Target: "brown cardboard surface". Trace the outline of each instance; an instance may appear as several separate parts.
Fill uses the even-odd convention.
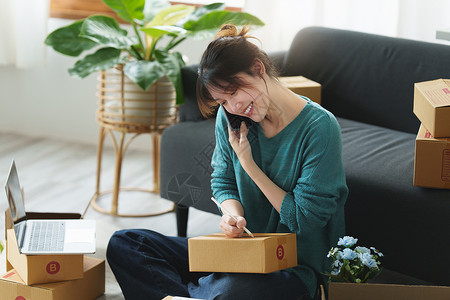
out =
[[[434,138],[422,123],[420,127],[416,138],[415,147],[414,176],[414,185],[417,186],[439,188],[450,188],[450,138]]]
[[[216,234],[192,238],[188,240],[189,262],[190,271],[253,273],[268,273],[292,267],[297,266],[297,252],[296,235],[292,233],[255,233],[255,238],[245,235],[241,238],[227,238],[221,233]]]
[[[437,79],[437,80],[415,83],[414,92],[414,99],[413,112],[434,137],[450,137],[450,80],[444,79]]]
[[[84,259],[84,274],[83,279],[35,285],[26,285],[14,269],[9,271],[0,277],[0,287],[2,299],[40,300],[93,300],[102,295],[105,290],[105,261],[103,260],[86,256]]]
[[[450,299],[450,287],[438,286],[401,285],[393,284],[375,284],[367,283],[369,284],[357,283],[330,283],[329,287],[328,300],[381,300],[379,299],[388,300],[422,300],[426,299],[441,300],[446,300]]]
[[[78,279],[83,277],[83,255],[29,255],[21,254],[19,251],[13,229],[7,229],[7,259],[23,280],[25,284],[29,285],[34,284],[60,281]]]
[[[321,84],[302,76],[291,76],[287,77],[279,77],[280,82],[287,87],[292,91],[297,94],[302,95],[307,97],[316,103],[321,104]]]

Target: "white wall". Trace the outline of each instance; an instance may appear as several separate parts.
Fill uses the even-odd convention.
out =
[[[18,69],[14,67],[0,66],[0,132],[14,132],[34,136],[44,136],[97,145],[98,140],[98,125],[95,120],[97,75],[93,74],[82,80],[73,78],[68,75],[67,69],[72,66],[77,59],[59,54],[48,46],[47,53],[47,61],[46,66],[27,69]],[[207,42],[186,41],[179,46],[178,50],[187,55],[190,63],[198,62],[201,54],[206,47]],[[49,24],[49,32],[72,22],[68,20],[50,19]],[[143,139],[138,139],[131,144],[129,148],[144,148],[149,144]]]
[[[47,46],[47,66],[23,70],[12,67],[0,67],[0,132],[11,131],[34,136],[47,136],[97,145],[98,126],[95,120],[96,101],[96,74],[82,80],[71,78],[66,71],[77,59],[60,55]],[[436,42],[443,42],[434,39],[436,29],[450,28],[450,21],[446,14],[450,5],[449,0],[436,0],[436,6],[431,6],[426,0],[384,0],[380,2],[370,2],[375,8],[369,10],[364,27],[358,22],[357,13],[351,11],[360,7],[359,2],[348,0],[296,0],[270,1],[246,0],[245,10],[261,18],[268,25],[253,33],[261,40],[263,48],[267,51],[283,50],[288,48],[293,37],[298,30],[306,26],[317,25],[357,30]],[[208,42],[185,41],[177,49],[189,57],[189,63],[197,63]],[[50,18],[48,32],[73,21]],[[131,147],[147,148],[147,144],[140,144],[140,138]],[[383,4],[384,9],[375,9],[377,6]],[[394,17],[397,22],[387,22]],[[391,1],[397,4],[394,8]]]

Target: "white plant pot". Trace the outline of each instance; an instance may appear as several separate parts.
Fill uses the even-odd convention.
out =
[[[176,122],[177,109],[176,108],[176,96],[174,87],[167,77],[163,77],[156,82],[145,91],[127,77],[120,68],[102,71],[98,79],[99,83],[97,88],[99,101],[98,103],[97,118],[98,122],[104,126],[122,130],[133,131],[149,130],[152,131],[162,130]]]

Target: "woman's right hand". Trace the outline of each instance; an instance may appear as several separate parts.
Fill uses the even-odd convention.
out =
[[[237,221],[235,220],[230,216],[226,214],[222,216],[220,224],[219,224],[222,230],[226,237],[231,238],[237,238],[242,237],[242,236],[244,232],[244,227],[246,226],[246,222],[245,218],[240,216],[236,216]]]

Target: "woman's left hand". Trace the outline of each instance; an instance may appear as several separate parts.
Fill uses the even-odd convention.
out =
[[[240,131],[233,131],[230,129],[228,129],[229,133],[229,141],[232,147],[237,155],[239,160],[244,170],[250,163],[254,162],[251,149],[251,146],[247,138],[248,132],[249,131],[244,121],[241,124]]]

